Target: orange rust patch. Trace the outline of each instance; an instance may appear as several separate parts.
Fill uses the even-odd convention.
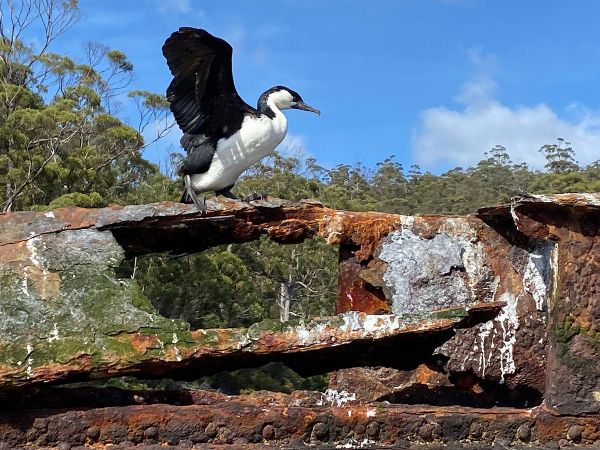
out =
[[[33,266],[29,266],[24,269],[25,276],[27,277],[28,283],[31,282],[35,291],[38,293],[41,298],[45,300],[50,299],[57,299],[60,293],[60,273],[45,271]]]
[[[17,262],[24,261],[29,259],[29,253],[26,247],[26,241],[20,241],[16,243],[7,244],[0,246],[0,261],[9,262]]]
[[[65,227],[71,229],[88,228],[95,225],[99,210],[76,207],[70,207],[68,208],[62,208],[54,211],[55,218],[65,223]]]
[[[79,354],[67,362],[63,363],[50,363],[40,367],[34,368],[32,380],[42,380],[45,382],[63,379],[72,373],[79,373],[82,371],[89,371],[92,367],[93,363],[92,358],[89,354],[83,353],[79,353]]]
[[[288,219],[281,222],[279,225],[270,227],[266,230],[270,238],[277,242],[297,242],[301,241],[312,234],[310,227],[310,224],[305,221],[296,219]]]
[[[150,349],[160,348],[158,337],[156,335],[152,335],[141,333],[134,333],[130,335],[131,342],[133,346],[136,351],[142,353],[146,353]]]
[[[415,370],[414,374],[414,378],[416,382],[422,384],[426,384],[426,385],[431,383],[432,379],[439,376],[439,372],[431,369],[425,364],[420,364]]]

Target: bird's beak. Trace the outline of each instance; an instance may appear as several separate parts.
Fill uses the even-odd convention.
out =
[[[291,106],[291,108],[296,109],[312,112],[320,116],[320,112],[318,109],[314,108],[307,104],[301,101],[294,104],[296,105]]]

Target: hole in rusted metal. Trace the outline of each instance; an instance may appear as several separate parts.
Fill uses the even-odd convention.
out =
[[[528,386],[522,386],[510,387],[499,381],[478,378],[472,371],[457,373],[451,373],[441,385],[433,386],[431,384],[415,383],[403,389],[378,399],[380,401],[386,401],[396,404],[422,404],[438,406],[450,406],[455,405],[480,408],[502,407],[529,408],[540,405],[543,400],[543,394],[535,389]]]

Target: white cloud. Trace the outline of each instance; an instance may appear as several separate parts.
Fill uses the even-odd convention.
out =
[[[543,168],[545,160],[538,150],[542,145],[556,143],[556,139],[561,137],[572,143],[578,161],[582,164],[588,164],[600,158],[600,111],[593,111],[576,104],[570,105],[564,112],[569,119],[560,116],[545,103],[529,106],[508,107],[496,99],[497,84],[489,76],[479,76],[463,85],[455,99],[462,107],[454,109],[442,106],[430,108],[421,112],[419,126],[413,131],[412,148],[415,161],[426,169],[447,168],[458,166],[467,167],[475,164],[484,157],[484,153],[496,145],[505,146],[514,162],[526,162],[533,168]]]

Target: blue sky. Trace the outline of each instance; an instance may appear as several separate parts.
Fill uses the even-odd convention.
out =
[[[549,2],[545,0],[266,0],[185,0],[103,1],[81,0],[82,19],[53,48],[77,56],[84,41],[97,41],[126,53],[136,69],[131,88],[163,92],[171,79],[160,49],[166,37],[180,26],[199,26],[229,41],[234,47],[234,78],[241,97],[253,106],[261,92],[280,83],[300,92],[306,102],[322,110],[322,117],[299,111],[288,111],[290,147],[301,148],[324,166],[360,162],[371,166],[393,154],[406,168],[415,163],[435,174],[456,166],[468,167],[482,158],[484,152],[497,144],[506,146],[515,161],[525,161],[534,167],[544,166],[537,151],[542,144],[554,143],[559,136],[572,142],[580,162],[586,164],[600,158],[600,36],[597,32],[600,2],[591,1]],[[154,162],[165,158],[167,145],[177,145],[178,133],[174,134],[146,154]]]

